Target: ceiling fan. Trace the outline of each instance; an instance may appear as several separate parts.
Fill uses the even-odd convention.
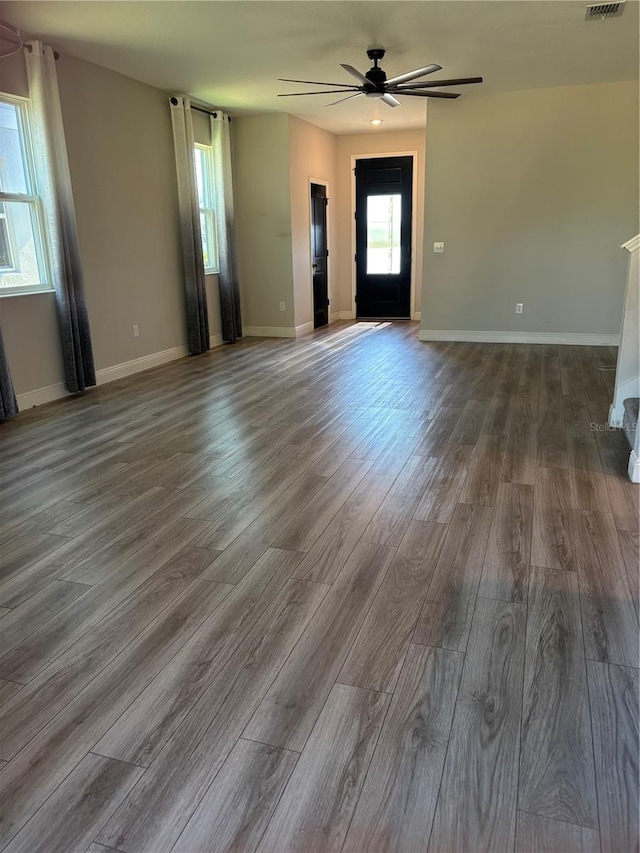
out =
[[[278,78],[280,82],[289,82],[333,86],[335,89],[295,93],[279,94],[278,97],[290,97],[305,95],[354,93],[341,98],[327,105],[331,106],[361,95],[379,99],[391,107],[396,107],[402,105],[396,96],[429,97],[447,99],[454,99],[460,97],[460,93],[433,91],[434,88],[477,83],[482,82],[482,77],[459,78],[418,83],[410,81],[441,70],[441,66],[434,64],[388,79],[384,71],[378,64],[384,58],[385,50],[381,48],[367,49],[367,55],[373,62],[372,68],[364,74],[349,64],[341,64],[342,68],[358,81],[359,85],[355,86],[342,83],[331,83],[283,78]]]

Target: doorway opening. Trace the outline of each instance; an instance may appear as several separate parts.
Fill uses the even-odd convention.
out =
[[[313,321],[314,329],[327,325],[329,321],[329,309],[328,260],[327,208],[328,202],[326,184],[311,181],[310,186],[311,218],[311,255],[312,277]]]

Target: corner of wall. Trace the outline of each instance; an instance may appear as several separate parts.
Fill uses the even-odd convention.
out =
[[[335,203],[338,197],[337,164],[338,139],[335,135],[295,116],[289,116],[289,165],[291,216],[291,242],[295,328],[313,327],[313,306],[311,256],[311,224],[310,181],[315,180],[327,183],[331,199]],[[334,215],[330,206],[328,218],[329,268],[330,298],[335,301],[333,292],[337,276],[333,265],[336,237]]]

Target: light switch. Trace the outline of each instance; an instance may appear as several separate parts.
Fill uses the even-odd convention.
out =
[[[434,242],[433,247],[434,254],[435,253],[444,253],[445,249],[445,245],[444,242]]]

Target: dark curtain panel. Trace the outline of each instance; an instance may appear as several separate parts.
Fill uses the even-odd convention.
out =
[[[190,352],[195,355],[205,352],[209,349],[210,343],[200,220],[194,161],[194,143],[190,101],[185,98],[175,96],[170,98],[170,105],[175,152],[181,236],[182,244],[188,344]]]
[[[96,385],[96,380],[89,322],[84,293],[82,270],[72,190],[53,50],[37,40],[27,44],[25,54],[33,121],[33,140],[39,175],[42,182],[42,192],[61,340],[66,387],[72,393],[85,391],[86,387]]]
[[[211,129],[213,153],[219,263],[219,283],[221,314],[222,334],[224,342],[233,342],[242,336],[242,329],[239,286],[236,269],[235,246],[235,229],[232,178],[231,162],[229,117],[220,111],[211,117]]]
[[[6,357],[3,342],[1,329],[0,332],[0,420],[6,419],[16,414],[18,411],[17,403]]]
[[[56,300],[58,320],[61,339],[66,388],[72,393],[83,392],[87,387],[96,385],[96,377],[89,322],[85,298],[75,220],[75,214],[73,208],[65,210],[64,199],[60,201],[60,230],[65,248],[64,274],[56,283]]]

